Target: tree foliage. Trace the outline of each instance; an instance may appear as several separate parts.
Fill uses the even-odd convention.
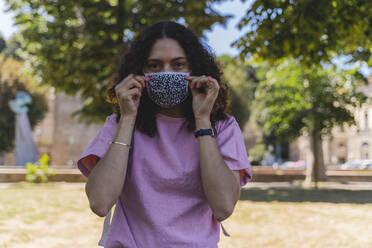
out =
[[[0,32],[0,52],[2,52],[6,47],[6,42],[4,38]]]
[[[249,118],[251,111],[251,105],[254,98],[255,91],[259,80],[258,76],[262,71],[264,67],[259,67],[255,68],[247,63],[231,57],[225,55],[218,58],[218,60],[223,70],[224,78],[227,82],[230,88],[230,99],[231,99],[229,111],[236,119],[242,129]]]
[[[317,67],[305,68],[295,61],[290,60],[277,67],[273,67],[267,74],[267,78],[259,83],[256,92],[256,97],[253,105],[255,106],[252,118],[264,129],[266,133],[272,133],[284,140],[290,141],[301,135],[304,130],[310,131],[314,129],[319,131],[326,132],[331,130],[333,126],[344,123],[353,124],[354,120],[352,112],[353,108],[360,106],[366,99],[363,93],[357,90],[357,83],[348,71],[321,70]]]
[[[15,22],[20,28],[23,39],[22,46],[25,51],[24,57],[31,62],[36,74],[41,78],[43,83],[53,86],[59,91],[64,91],[68,94],[73,95],[79,93],[83,100],[83,106],[77,114],[91,122],[102,121],[112,110],[113,106],[105,101],[106,91],[107,86],[115,70],[116,56],[124,51],[126,46],[135,35],[148,25],[163,20],[182,21],[201,37],[203,31],[210,28],[215,23],[225,24],[229,16],[223,16],[211,7],[212,3],[220,2],[224,0],[173,0],[169,1],[159,0],[146,1],[142,0],[137,1],[127,0],[108,0],[104,1],[88,0],[63,1],[45,0],[6,0],[8,7],[15,15]]]
[[[366,62],[372,67],[372,1],[368,0],[331,0],[327,1],[309,0],[255,0],[247,12],[238,25],[240,29],[248,27],[249,29],[241,38],[232,44],[239,48],[243,57],[251,55],[258,60],[264,59],[274,62],[283,58],[295,58],[305,64],[310,65],[314,63],[327,62],[333,57],[341,55],[351,55],[352,60],[360,60]]]
[[[23,61],[19,54],[21,46],[20,39],[21,39],[18,33],[15,34],[7,40],[6,41],[6,45],[4,49],[2,51],[4,61],[5,60],[9,58],[15,59],[15,60],[19,61]]]
[[[310,148],[311,151],[306,172],[306,178],[305,182],[308,184],[314,181],[322,180],[326,180],[326,169],[324,164],[322,146],[322,134],[329,133],[334,126],[346,123],[350,125],[356,123],[352,113],[355,108],[360,106],[366,99],[365,95],[357,89],[358,84],[353,77],[353,72],[328,70],[323,70],[316,66],[310,67],[305,67],[293,60],[289,60],[276,67],[272,68],[267,74],[267,78],[259,83],[256,92],[256,97],[253,104],[255,107],[252,116],[259,126],[262,126],[266,134],[274,134],[279,141],[291,141],[301,135],[305,131],[309,134]]]

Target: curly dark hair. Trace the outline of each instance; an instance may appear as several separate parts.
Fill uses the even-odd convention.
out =
[[[202,44],[196,35],[191,31],[182,25],[174,22],[166,21],[162,21],[148,27],[138,35],[138,37],[130,44],[129,51],[122,57],[116,74],[107,95],[107,101],[116,104],[115,109],[117,116],[117,123],[120,119],[120,108],[117,102],[115,91],[115,86],[130,74],[143,75],[143,68],[148,57],[151,48],[156,41],[163,38],[168,38],[176,40],[184,50],[193,76],[197,76],[206,75],[211,76],[217,80],[220,86],[219,93],[212,110],[210,118],[213,127],[217,120],[223,120],[227,119],[226,110],[229,103],[228,90],[227,84],[221,81],[222,73],[215,60],[214,55],[210,52],[210,48],[206,44]],[[142,132],[152,137],[156,134],[156,121],[157,105],[151,101],[146,91],[143,91],[138,110],[135,127]],[[187,127],[189,131],[195,131],[195,119],[192,107],[192,95],[189,94],[183,105],[188,123]]]

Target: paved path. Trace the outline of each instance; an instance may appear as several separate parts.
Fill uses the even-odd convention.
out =
[[[372,182],[350,182],[346,183],[334,182],[321,182],[319,183],[318,184],[318,188],[323,189],[321,188],[330,189],[339,189],[358,190],[372,190]],[[293,181],[293,183],[289,182],[254,182],[248,183],[243,187],[247,189],[252,188],[260,188],[281,187],[296,187],[303,188],[302,183],[302,181]]]
[[[359,190],[372,190],[372,182],[351,182],[347,183],[331,182],[318,182],[318,188],[323,189],[321,188],[330,189],[338,189]],[[302,181],[294,181],[293,183],[287,182],[253,182],[247,183],[244,189],[255,188],[268,188],[275,187],[273,188],[288,187],[296,187],[303,188]],[[65,189],[85,189],[85,183],[58,182],[50,182],[58,187]],[[0,189],[7,188],[18,183],[0,183]]]

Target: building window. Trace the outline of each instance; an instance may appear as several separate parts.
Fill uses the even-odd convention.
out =
[[[338,147],[339,145],[339,151],[341,154],[345,154],[346,152],[346,148],[345,144],[341,143],[339,143]]]
[[[361,159],[369,159],[369,144],[367,142],[363,142],[365,143],[362,143],[361,148]]]
[[[346,162],[346,158],[344,157],[339,157],[338,160],[338,164],[344,164]]]
[[[343,133],[344,132],[344,128],[343,124],[339,124],[339,131]]]
[[[366,111],[365,112],[364,117],[365,121],[364,119],[365,125],[365,130],[368,130],[369,128],[368,114],[368,110]]]

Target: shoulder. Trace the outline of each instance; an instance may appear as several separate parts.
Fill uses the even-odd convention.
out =
[[[239,128],[239,126],[234,116],[227,114],[227,118],[224,120],[218,120],[215,125],[216,131],[217,129],[217,133],[222,132],[227,129],[234,128]]]
[[[116,126],[117,124],[116,120],[117,118],[117,114],[115,113],[112,114],[106,117],[105,124],[103,125]]]
[[[115,113],[106,117],[105,123],[104,124],[100,131],[101,136],[102,136],[107,139],[111,139],[114,135],[118,125],[117,124],[116,120],[117,114]]]

